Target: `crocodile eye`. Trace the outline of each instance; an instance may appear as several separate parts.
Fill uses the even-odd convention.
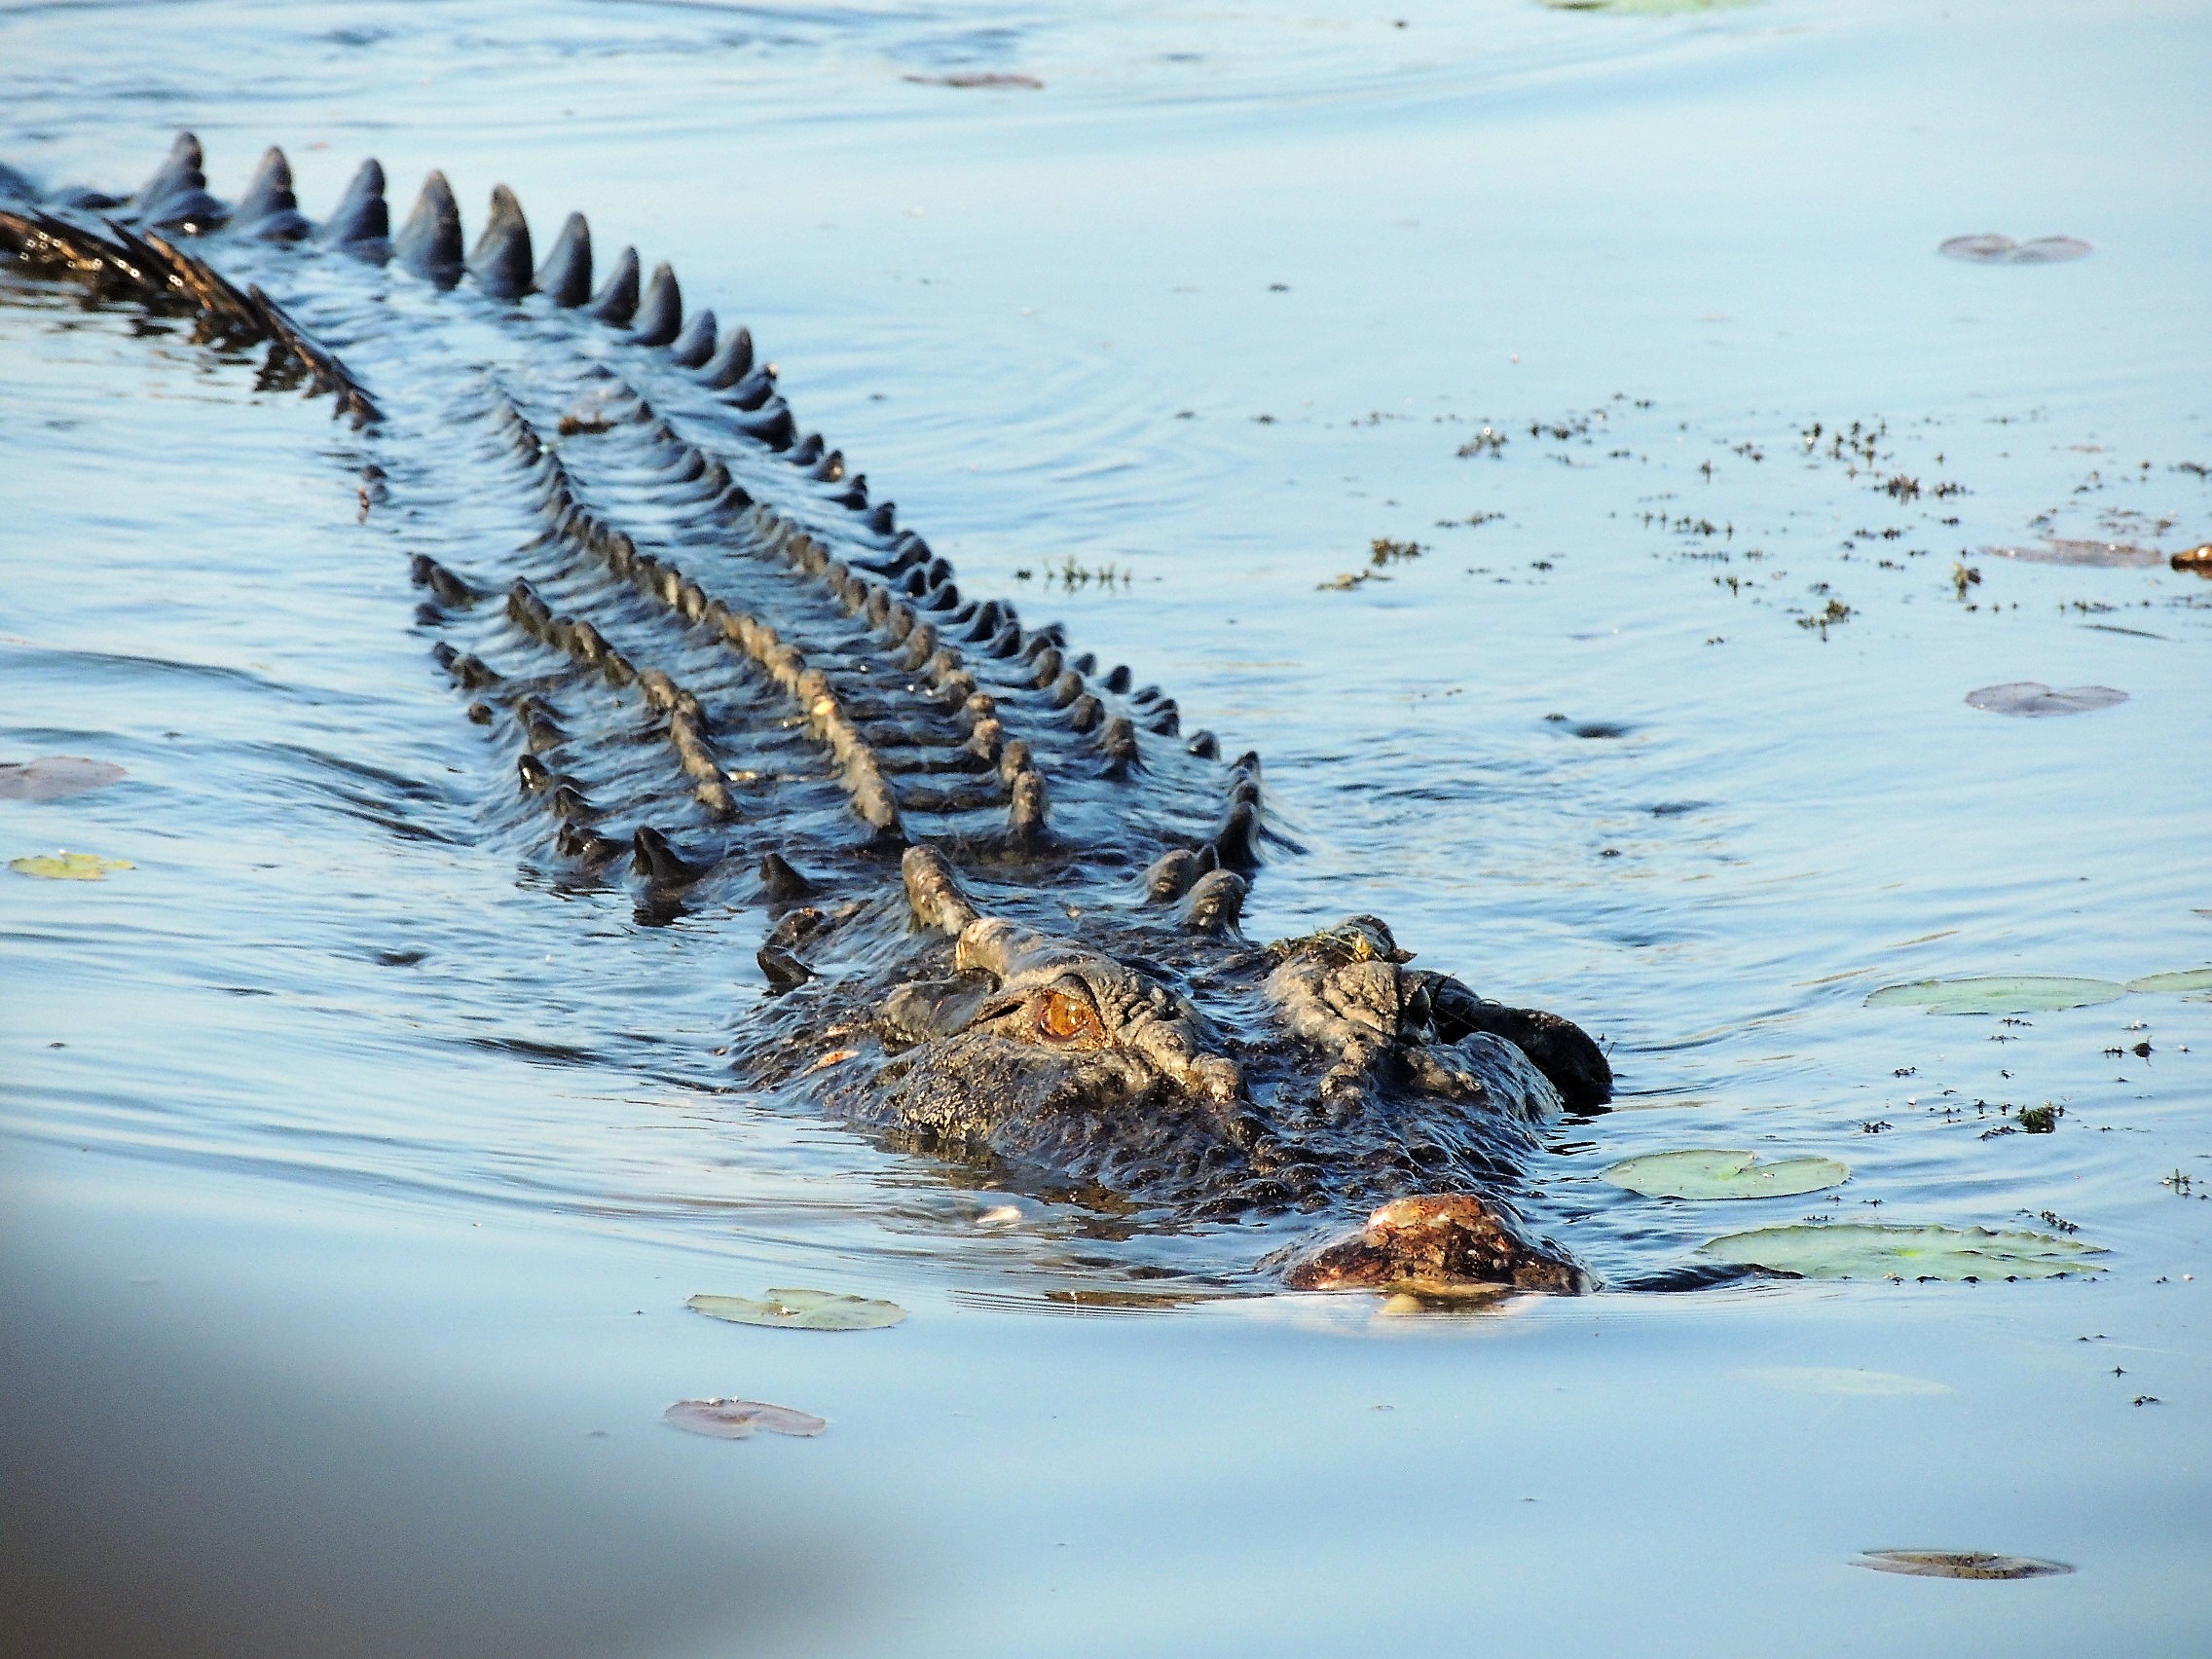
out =
[[[1096,1011],[1088,999],[1061,989],[1053,989],[1047,992],[1034,1008],[1033,1022],[1038,1036],[1050,1045],[1095,1047],[1105,1044],[1105,1032]]]

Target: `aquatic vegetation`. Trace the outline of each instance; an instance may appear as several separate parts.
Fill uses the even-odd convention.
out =
[[[64,880],[101,880],[110,871],[134,868],[130,861],[64,851],[49,856],[18,857],[10,861],[10,868],[19,874],[42,879]]]
[[[1730,1200],[1797,1196],[1839,1185],[1850,1178],[1849,1166],[1834,1159],[1811,1156],[1763,1161],[1751,1151],[1699,1149],[1641,1156],[1616,1163],[1602,1172],[1603,1178],[1616,1186],[1649,1197],[1696,1200]]]
[[[1989,1278],[2042,1278],[2104,1271],[2086,1258],[2105,1253],[2102,1247],[2030,1232],[1977,1228],[1837,1223],[1768,1228],[1726,1235],[1702,1245],[1698,1253],[1712,1259],[1801,1277],[1968,1280]]]
[[[2182,994],[2212,990],[2212,967],[2184,971],[2154,974],[2126,981],[2125,989],[2132,993],[2169,993]]]
[[[105,761],[76,756],[42,756],[26,762],[0,762],[0,799],[57,800],[111,785],[128,775],[123,767]]]
[[[1965,699],[1970,706],[1984,711],[2030,718],[2046,718],[2095,711],[2114,707],[2128,700],[2127,692],[2097,684],[2055,689],[2042,682],[2030,681],[1983,686],[1968,692]]]
[[[2027,975],[2005,975],[1919,980],[1883,986],[1866,996],[1864,1007],[1917,1007],[1933,1014],[2019,1014],[2093,1006],[2119,999],[2128,988],[2117,982],[2098,978]]]
[[[750,1438],[758,1428],[792,1437],[815,1437],[826,1431],[828,1420],[811,1414],[779,1405],[733,1398],[713,1398],[676,1402],[663,1415],[663,1420],[672,1426],[706,1437],[728,1439]]]
[[[837,1332],[882,1329],[904,1320],[907,1310],[891,1302],[805,1288],[771,1289],[759,1300],[724,1295],[701,1294],[690,1297],[685,1306],[705,1315],[729,1322],[764,1327]]]

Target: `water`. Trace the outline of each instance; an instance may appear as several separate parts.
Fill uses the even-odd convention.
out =
[[[67,802],[0,804],[7,857],[68,846],[133,861],[101,885],[6,880],[5,1141],[13,1650],[194,1645],[208,1651],[1297,1652],[1404,1640],[1520,1652],[2193,1652],[2204,1616],[2206,1002],[2148,994],[2012,1025],[1862,1006],[1884,982],[2003,971],[2127,977],[2212,962],[2201,661],[2212,585],[2166,570],[2036,566],[1983,551],[2090,535],[2180,548],[2209,539],[2203,9],[1756,7],[1641,18],[1503,5],[1381,13],[654,7],[21,8],[0,20],[0,155],[52,182],[135,183],[184,124],[205,139],[218,193],[280,141],[315,213],[373,151],[401,208],[423,168],[448,170],[473,231],[491,183],[512,183],[545,237],[571,205],[757,335],[793,401],[962,571],[1174,692],[1188,720],[1265,754],[1275,811],[1308,851],[1266,869],[1247,919],[1256,939],[1372,908],[1430,964],[1604,1031],[1626,1089],[1615,1112],[1565,1128],[1531,1182],[1544,1223],[1613,1280],[1681,1261],[1708,1236],[1806,1216],[2081,1229],[2110,1271],[2047,1284],[1816,1284],[1524,1305],[1491,1319],[1390,1316],[1366,1300],[1242,1295],[1149,1318],[1094,1317],[1156,1258],[1198,1288],[1252,1290],[1233,1248],[1115,1239],[1075,1208],[997,1193],[729,1091],[717,1054],[755,988],[756,917],[640,929],[624,898],[549,884],[413,619],[402,538],[356,518],[357,439],[171,332],[19,292],[0,313],[0,756],[99,755],[130,779]],[[1836,1195],[1721,1206],[1638,1200],[1597,1179],[1617,1157],[1701,1144],[1841,1157],[1855,1175]],[[895,1297],[915,1312],[896,1333],[821,1340],[711,1325],[682,1297],[797,1281]],[[830,1416],[820,1442],[699,1443],[656,1424],[671,1399],[726,1392]],[[1981,1586],[1859,1572],[1857,1551],[1915,1544],[2053,1556],[2073,1577]],[[2024,679],[2127,690],[2118,709],[2048,720],[1978,712],[1969,689]],[[1940,260],[1946,236],[2083,236],[2089,259],[2037,269]],[[2042,1100],[2066,1105],[2056,1134],[1982,1136]],[[1425,548],[1348,592],[1377,536]],[[1041,91],[908,81],[966,71],[1033,75]],[[475,502],[417,530],[465,542]],[[1828,440],[1879,431],[1855,474]]]

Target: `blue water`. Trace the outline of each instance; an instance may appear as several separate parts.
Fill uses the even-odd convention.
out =
[[[1373,909],[1430,964],[1603,1031],[1625,1089],[1615,1112],[1565,1128],[1534,1178],[1546,1226],[1617,1281],[1730,1231],[1805,1217],[2079,1229],[2109,1271],[2050,1284],[1817,1284],[1515,1305],[1505,1317],[1404,1316],[1370,1299],[1242,1295],[1138,1319],[1040,1317],[1115,1306],[1142,1261],[1252,1291],[1202,1242],[1101,1242],[1081,1211],[995,1192],[731,1092],[716,1053],[753,991],[756,917],[639,929],[623,896],[555,892],[480,824],[494,775],[415,630],[403,549],[357,518],[350,435],[179,336],[47,295],[0,307],[0,759],[97,755],[129,779],[64,802],[0,801],[0,855],[81,849],[132,861],[98,885],[0,878],[0,1171],[22,1608],[85,1608],[127,1561],[145,1589],[72,1650],[23,1612],[10,1650],[131,1651],[155,1629],[211,1651],[1293,1653],[1402,1641],[1513,1653],[2194,1652],[2205,1616],[2207,1001],[2153,994],[2009,1024],[1862,1006],[1879,984],[1972,973],[2139,976],[2212,964],[2203,668],[2212,583],[2169,570],[2023,562],[2054,536],[2178,550],[2212,539],[2204,9],[1775,4],[1641,17],[1501,3],[1388,11],[608,6],[50,6],[0,16],[0,157],[46,181],[133,185],[189,125],[222,193],[280,142],[315,213],[373,152],[403,207],[422,169],[446,168],[473,231],[492,183],[512,183],[543,235],[572,206],[757,336],[794,402],[962,572],[1177,695],[1187,720],[1266,755],[1272,804],[1303,847],[1255,885],[1254,938]],[[1734,1205],[1638,1199],[1598,1178],[1617,1158],[1694,1145],[1840,1157],[1854,1177],[1834,1194]],[[796,1282],[894,1297],[913,1311],[896,1332],[826,1339],[710,1325],[682,1299]],[[821,1441],[712,1445],[656,1424],[670,1400],[723,1392],[830,1416]],[[1919,1545],[2051,1556],[2072,1577],[1963,1585],[1859,1571],[1859,1550]],[[1969,690],[2018,680],[2124,689],[2118,708],[2032,720],[1970,708]],[[2017,269],[1940,259],[1938,241],[1978,231],[2086,238],[2087,259]],[[2058,1133],[1982,1137],[2011,1104],[2063,1103]],[[1348,591],[1378,536],[1424,548]],[[906,78],[1025,74],[1038,89]]]

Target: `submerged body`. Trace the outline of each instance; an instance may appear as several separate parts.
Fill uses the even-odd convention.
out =
[[[1224,762],[1211,733],[1183,733],[1174,702],[994,602],[961,596],[948,567],[817,436],[803,435],[747,332],[686,311],[674,274],[624,250],[602,276],[578,214],[538,263],[521,207],[502,187],[473,251],[438,173],[395,235],[374,162],[319,229],[302,215],[275,150],[236,204],[211,197],[190,135],[128,203],[80,191],[49,198],[0,169],[0,246],[24,272],[84,281],[104,299],[188,313],[217,349],[271,342],[270,373],[332,391],[352,421],[364,523],[395,538],[425,594],[418,618],[513,787],[488,793],[487,816],[564,882],[634,881],[642,920],[763,901],[775,919],[758,959],[774,994],[740,1018],[730,1050],[746,1082],[1017,1185],[1101,1195],[1172,1224],[1295,1211],[1343,1235],[1267,1263],[1294,1285],[1584,1287],[1581,1269],[1528,1230],[1506,1199],[1547,1118],[1607,1100],[1612,1077],[1601,1048],[1565,1018],[1486,999],[1451,976],[1412,968],[1385,923],[1363,915],[1306,939],[1259,945],[1239,932],[1245,886],[1270,850],[1257,756]],[[439,530],[439,505],[462,493],[507,505],[510,545],[461,544]]]

